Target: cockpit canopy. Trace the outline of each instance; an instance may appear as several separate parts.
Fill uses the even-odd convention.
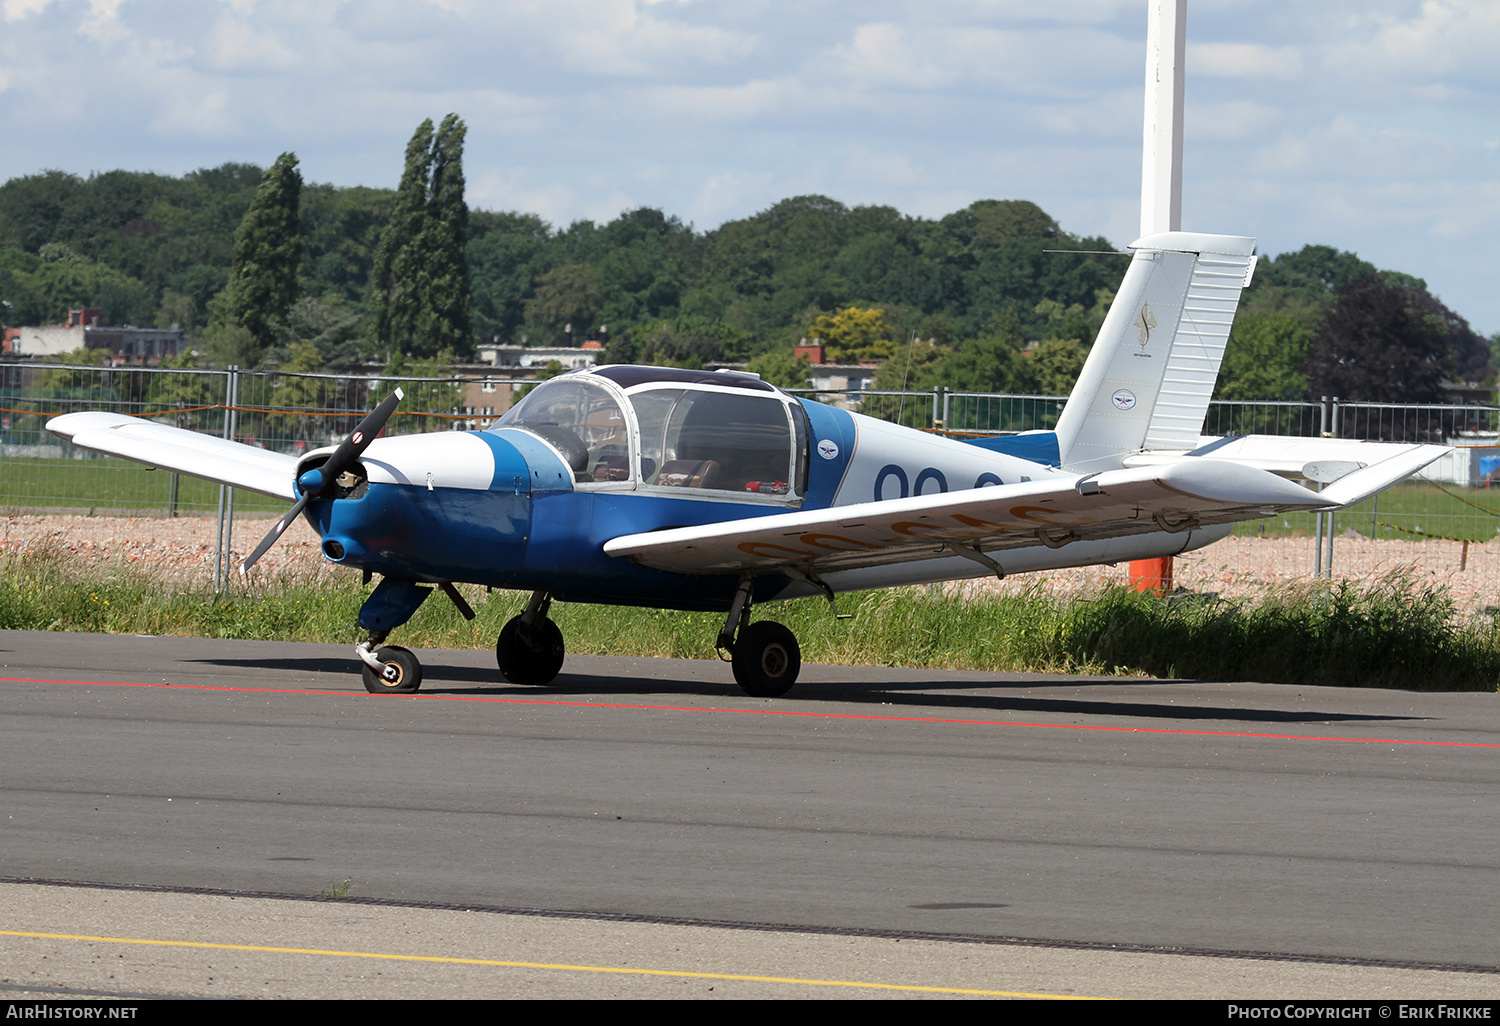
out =
[[[578,485],[736,493],[736,497],[759,496],[774,502],[796,502],[806,489],[808,435],[805,413],[796,401],[754,377],[639,367],[610,367],[598,372],[577,372],[543,382],[500,419],[496,426],[523,428],[544,439],[565,458]]]

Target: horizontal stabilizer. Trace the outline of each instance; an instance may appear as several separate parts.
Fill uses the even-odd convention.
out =
[[[1167,466],[1184,460],[1223,461],[1288,477],[1331,483],[1321,494],[1330,508],[1355,504],[1402,480],[1444,455],[1450,448],[1440,445],[1360,441],[1344,439],[1252,435],[1211,440],[1189,453],[1141,453],[1126,458],[1127,467]]]
[[[291,501],[297,497],[294,488],[296,457],[126,415],[102,412],[80,412],[49,419],[47,429],[78,447]]]
[[[1393,456],[1342,477],[1321,492],[1321,497],[1333,506],[1340,508],[1355,504],[1400,481],[1431,463],[1449,451],[1448,447],[1433,445],[1404,446],[1408,451]]]

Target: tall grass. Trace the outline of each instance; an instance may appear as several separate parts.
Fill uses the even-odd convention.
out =
[[[1115,589],[1087,598],[1059,598],[1034,590],[1017,595],[966,596],[951,590],[913,588],[840,596],[838,608],[852,619],[835,620],[825,600],[802,600],[757,609],[757,616],[781,620],[799,636],[805,662],[1022,672],[1103,673],[1332,685],[1495,691],[1500,680],[1500,632],[1493,621],[1459,618],[1446,593],[1399,572],[1365,584],[1313,584],[1270,592],[1257,601],[1222,601],[1192,595],[1166,600]],[[331,578],[290,576],[235,583],[224,595],[177,588],[147,566],[84,566],[64,551],[40,549],[0,556],[0,628],[351,643],[364,638],[354,623],[367,590],[353,574]],[[720,615],[557,603],[552,610],[572,653],[711,658]],[[468,623],[436,592],[393,639],[412,648],[490,648],[505,621],[522,610],[525,595],[465,588],[478,616]]]

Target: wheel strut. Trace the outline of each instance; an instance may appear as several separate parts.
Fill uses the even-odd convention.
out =
[[[376,657],[375,650],[384,642],[390,631],[380,630],[371,630],[367,640],[355,646],[356,654],[364,664],[377,674],[383,674],[387,666]]]
[[[745,574],[741,577],[724,624],[716,640],[716,649],[732,654],[737,633],[749,623],[751,600],[751,592],[753,580],[749,574]]]

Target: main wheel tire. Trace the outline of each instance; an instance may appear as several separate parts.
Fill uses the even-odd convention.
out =
[[[419,689],[422,679],[422,669],[417,657],[408,649],[398,646],[380,647],[375,654],[377,659],[384,664],[385,669],[379,674],[367,665],[362,665],[362,679],[367,691],[376,694],[412,694]]]
[[[508,621],[498,637],[496,648],[497,663],[502,674],[509,682],[525,686],[540,686],[550,683],[559,673],[565,657],[564,639],[559,628],[549,618],[541,618],[534,622],[528,632],[518,615]]]
[[[795,683],[800,670],[800,647],[794,635],[788,628],[774,621],[758,621],[743,628],[734,643],[731,664],[736,681],[747,694],[757,697],[778,697],[785,694]]]

